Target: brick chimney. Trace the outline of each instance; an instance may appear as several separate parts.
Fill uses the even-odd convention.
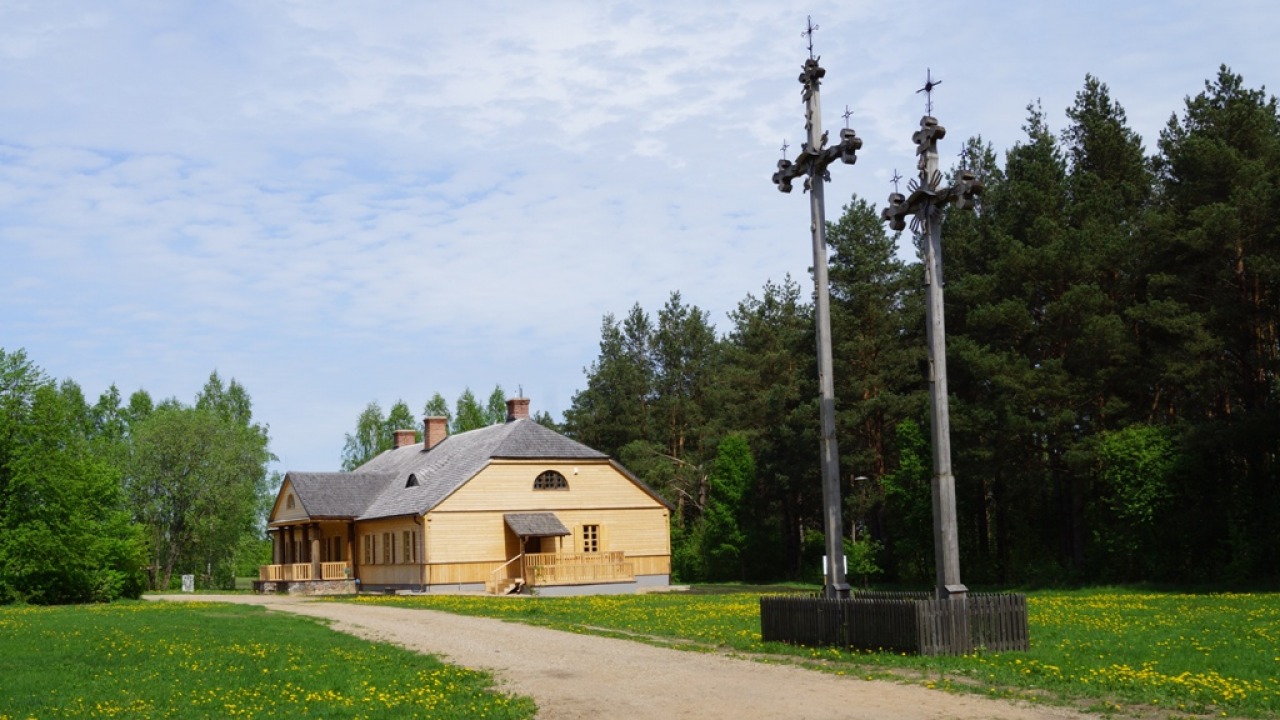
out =
[[[444,440],[448,435],[448,418],[439,416],[425,417],[424,424],[424,450],[430,450]]]
[[[412,429],[398,429],[393,432],[393,449],[397,449],[406,446],[416,444],[416,432]]]
[[[506,401],[507,407],[507,422],[519,419],[529,419],[529,406],[530,400],[527,398],[513,398]]]

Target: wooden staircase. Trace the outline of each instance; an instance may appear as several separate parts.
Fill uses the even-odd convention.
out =
[[[525,585],[524,578],[505,578],[498,581],[497,582],[493,592],[499,595],[519,594]]]

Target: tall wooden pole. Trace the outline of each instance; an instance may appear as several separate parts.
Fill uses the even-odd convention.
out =
[[[911,196],[907,198],[896,192],[890,195],[889,204],[881,215],[896,232],[905,229],[905,215],[915,215],[912,225],[922,236],[926,297],[926,322],[933,458],[932,499],[937,597],[963,600],[968,592],[960,577],[954,478],[951,461],[941,249],[942,208],[951,203],[963,208],[983,187],[971,173],[964,172],[954,186],[940,187],[942,176],[938,168],[937,141],[945,136],[945,129],[929,114],[920,120],[920,130],[912,135],[917,147],[919,176],[910,183]],[[930,77],[924,89],[929,92],[936,83]]]
[[[934,473],[931,484],[934,527],[937,596],[943,598],[967,592],[960,579],[957,524],[955,502],[955,479],[952,471],[951,458],[945,334],[941,264],[941,241],[940,218],[925,221],[924,263],[926,290],[926,315],[933,460]]]
[[[815,316],[820,399],[821,461],[825,550],[827,565],[825,594],[830,597],[848,597],[851,591],[845,575],[842,523],[838,444],[836,434],[832,343],[831,339],[828,270],[825,230],[824,168],[820,168],[817,163],[810,163],[807,182],[811,203],[811,228],[816,308]],[[806,87],[806,116],[808,131],[808,148],[820,148],[825,141],[822,130],[818,75]]]
[[[810,192],[811,227],[816,309],[815,316],[820,408],[820,441],[825,547],[827,562],[825,596],[849,598],[850,588],[845,574],[836,429],[828,276],[828,262],[825,234],[824,184],[829,177],[827,166],[837,158],[848,165],[854,163],[862,142],[851,129],[841,130],[841,144],[826,148],[827,136],[821,125],[820,82],[825,72],[813,55],[810,42],[810,57],[805,63],[799,80],[804,87],[807,138],[794,164],[782,158],[772,179],[782,192],[790,192],[792,179],[805,176],[805,189]],[[807,34],[811,38],[814,27],[811,22]]]

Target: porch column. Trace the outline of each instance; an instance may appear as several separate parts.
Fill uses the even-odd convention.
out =
[[[310,540],[310,557],[312,577],[315,581],[321,579],[321,568],[320,535],[319,526],[316,525]]]
[[[282,564],[281,556],[282,550],[282,540],[279,529],[271,529],[268,531],[272,542],[272,547],[271,564],[275,565]]]
[[[351,568],[350,578],[354,579],[358,577],[358,558],[357,560],[358,548],[356,541],[355,527],[354,523],[347,524],[347,536],[346,541],[348,566]]]

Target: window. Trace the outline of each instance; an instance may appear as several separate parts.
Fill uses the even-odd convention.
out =
[[[568,490],[568,484],[566,478],[559,472],[553,470],[549,470],[538,475],[534,482],[533,487],[534,490]]]
[[[363,555],[365,564],[376,564],[376,535],[368,534],[363,537],[363,543],[364,551]]]
[[[416,474],[410,474],[406,482],[405,488],[415,487],[419,487],[419,482]]]
[[[292,510],[295,506],[295,500],[293,495],[289,494],[286,499],[286,508]]]
[[[599,539],[600,539],[600,525],[584,525],[582,529],[582,551],[585,553],[595,553],[599,551],[600,547]]]
[[[417,552],[417,532],[407,530],[403,532],[403,554],[402,561],[408,563],[414,563],[418,562]]]
[[[394,535],[389,532],[385,532],[382,539],[383,545],[383,562],[387,564],[392,564],[395,562],[394,543]]]

